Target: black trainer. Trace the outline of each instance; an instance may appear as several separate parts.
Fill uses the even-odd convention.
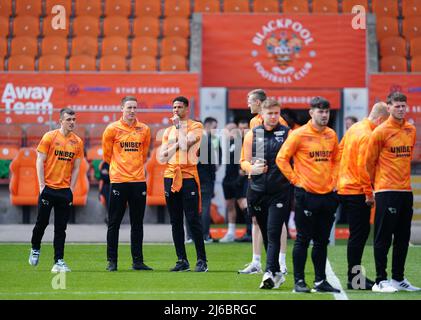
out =
[[[333,287],[325,280],[324,280],[318,284],[315,284],[313,290],[317,292],[327,292],[336,293],[340,293],[340,290]]]
[[[206,272],[208,271],[208,267],[206,261],[201,259],[199,259],[196,264],[195,271],[196,272]]]
[[[252,236],[247,234],[243,235],[241,238],[237,238],[236,237],[235,242],[252,242]]]
[[[108,265],[106,269],[106,270],[111,272],[116,271],[117,271],[117,262],[115,261],[108,261]]]
[[[153,269],[142,262],[134,262],[132,265],[132,269],[135,270],[145,270],[149,271],[153,270]]]
[[[173,272],[177,272],[190,271],[190,266],[187,260],[183,259],[177,261],[175,266],[169,271]]]
[[[367,278],[365,278],[365,280],[362,279],[357,282],[359,283],[356,283],[353,285],[352,281],[348,281],[347,284],[347,288],[350,290],[370,290],[371,292],[373,285],[374,287],[375,282]]]
[[[300,293],[310,293],[311,291],[307,284],[306,284],[304,280],[300,280],[295,283],[293,292]]]

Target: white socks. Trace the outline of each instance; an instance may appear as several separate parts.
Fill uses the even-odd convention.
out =
[[[228,229],[227,233],[234,236],[235,234],[236,224],[234,223],[228,223]]]

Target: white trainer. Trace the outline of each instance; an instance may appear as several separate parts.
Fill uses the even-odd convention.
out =
[[[274,288],[275,284],[275,280],[271,271],[268,271],[264,273],[262,281],[259,287],[261,289],[270,289]]]
[[[32,249],[31,250],[29,258],[29,264],[33,266],[34,266],[38,265],[40,253],[40,250]]]
[[[412,292],[417,291],[421,291],[421,288],[413,286],[407,279],[405,279],[402,281],[400,281],[400,282],[393,279],[390,282],[392,286],[398,290],[399,291],[408,291]]]
[[[53,266],[51,270],[51,272],[55,273],[62,272],[71,272],[71,270],[66,264],[63,259],[59,259]]]
[[[372,286],[372,290],[373,292],[388,293],[393,293],[398,291],[391,283],[389,280],[384,280],[379,283],[374,284],[373,288]]]
[[[235,240],[235,236],[233,234],[227,233],[218,241],[221,243],[225,243],[234,242]]]
[[[243,270],[239,270],[238,273],[241,274],[253,274],[262,273],[261,263],[252,262],[251,263],[244,265],[246,266]]]
[[[283,273],[281,272],[276,272],[274,278],[274,288],[277,289],[284,283],[286,279],[285,278]]]
[[[280,270],[283,275],[287,275],[288,274],[287,267],[286,265],[281,264],[280,266]]]

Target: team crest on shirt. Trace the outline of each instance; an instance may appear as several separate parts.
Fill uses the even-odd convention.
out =
[[[279,142],[284,142],[284,137],[283,137],[285,134],[285,130],[279,130],[281,131],[276,131],[274,132],[275,138],[276,141]]]

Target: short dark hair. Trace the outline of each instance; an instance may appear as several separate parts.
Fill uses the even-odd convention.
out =
[[[407,102],[407,98],[403,93],[396,91],[398,92],[393,92],[389,94],[386,101],[388,105],[392,105],[393,102]]]
[[[347,120],[349,119],[350,120],[354,123],[358,122],[358,118],[354,116],[348,116],[344,119]]]
[[[67,108],[62,108],[60,111],[60,119],[63,119],[65,113],[66,114],[71,115],[75,115],[75,111],[73,109],[66,107]]]
[[[213,123],[213,122],[217,122],[217,119],[216,119],[212,117],[206,117],[204,120],[204,124]]]
[[[122,98],[121,101],[121,106],[125,106],[123,105],[128,101],[133,101],[138,102],[136,97],[132,96],[126,96]]]
[[[253,98],[261,101],[262,102],[266,100],[267,98],[267,96],[264,90],[262,89],[257,89],[250,91],[248,94],[248,96],[252,96]]]
[[[322,97],[318,96],[315,96],[310,102],[310,108],[313,109],[317,108],[320,109],[330,109],[330,104],[328,100]]]
[[[174,98],[172,102],[172,103],[177,102],[175,101],[182,102],[187,108],[189,105],[189,101],[186,97],[182,96],[177,96],[179,97]]]

